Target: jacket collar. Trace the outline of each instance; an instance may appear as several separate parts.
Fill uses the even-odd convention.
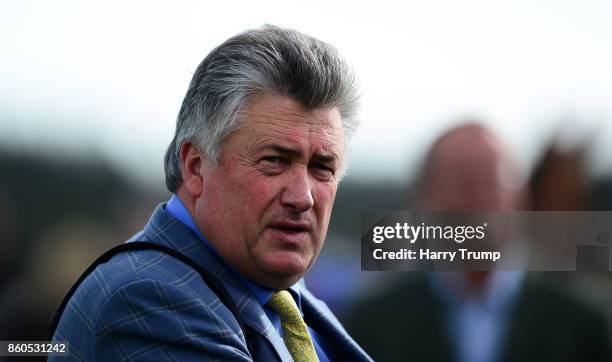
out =
[[[305,322],[327,341],[333,341],[332,347],[336,357],[344,361],[373,361],[363,350],[348,334],[325,303],[313,296],[306,288],[301,288],[302,304],[302,308],[305,318]]]
[[[265,337],[273,346],[282,361],[292,361],[291,357],[282,339],[278,334],[255,296],[223,262],[208,248],[204,244],[197,234],[184,224],[171,216],[164,210],[165,204],[159,204],[144,228],[142,235],[149,241],[170,247],[186,255],[218,278],[222,282],[235,303],[245,323],[255,331]]]

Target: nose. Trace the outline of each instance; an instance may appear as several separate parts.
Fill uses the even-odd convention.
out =
[[[312,191],[312,186],[308,174],[307,167],[295,167],[285,181],[285,186],[281,194],[280,201],[283,206],[289,208],[295,212],[304,212],[313,207],[314,201]]]

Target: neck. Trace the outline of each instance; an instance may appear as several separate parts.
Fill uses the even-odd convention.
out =
[[[486,287],[491,275],[491,271],[469,271],[465,273],[467,283],[465,293],[470,294],[481,296],[484,291]]]

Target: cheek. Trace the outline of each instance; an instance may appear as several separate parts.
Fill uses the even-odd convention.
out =
[[[248,201],[248,205],[242,205],[246,207],[251,206],[256,209],[260,209],[268,207],[273,201],[282,188],[277,179],[260,174],[256,174],[251,177],[245,177],[240,184],[241,192],[244,193],[245,197]]]
[[[272,179],[262,175],[253,173],[249,174],[244,174],[231,180],[230,190],[228,190],[227,195],[232,195],[233,199],[232,201],[233,218],[239,222],[236,227],[243,231],[243,234],[248,234],[251,238],[255,236],[250,234],[259,233],[263,220],[266,211],[274,201],[279,189],[277,183]]]
[[[326,229],[329,219],[331,215],[332,208],[334,201],[337,187],[335,185],[325,184],[320,184],[315,187],[313,191],[313,197],[315,201],[315,212],[317,215],[317,221],[321,223],[320,226]]]

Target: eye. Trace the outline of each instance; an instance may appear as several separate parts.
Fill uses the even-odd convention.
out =
[[[323,163],[314,163],[310,166],[320,172],[332,175],[335,174],[335,170],[329,166]]]
[[[283,161],[282,160],[280,157],[276,156],[265,156],[260,159],[260,162],[264,162],[270,164],[279,164]]]

